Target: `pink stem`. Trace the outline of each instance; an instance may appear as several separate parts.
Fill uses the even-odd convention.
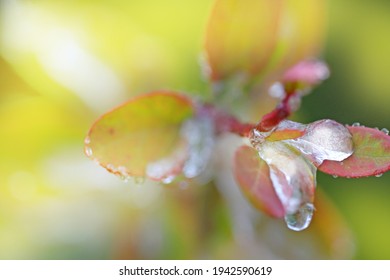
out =
[[[223,111],[219,110],[211,104],[201,104],[198,108],[198,114],[203,115],[209,116],[214,122],[215,127],[218,134],[226,132],[230,132],[239,135],[243,137],[249,137],[251,131],[256,125],[248,123],[243,123],[233,116]]]

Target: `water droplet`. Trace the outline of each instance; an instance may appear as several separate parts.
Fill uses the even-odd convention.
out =
[[[353,153],[353,148],[352,137],[348,129],[344,126],[332,120],[319,120],[308,125],[304,136],[293,140],[285,141],[292,145],[303,153],[307,155],[310,160],[317,166],[318,166],[325,160],[341,161],[345,159]]]
[[[84,141],[84,142],[86,145],[90,144],[91,141],[89,136],[87,136]]]
[[[286,95],[284,87],[282,83],[278,82],[276,82],[270,87],[268,92],[270,96],[274,98],[280,99],[282,100]]]
[[[358,127],[362,125],[358,122],[355,122],[351,125],[354,127]]]
[[[389,130],[386,128],[382,128],[381,131],[387,135],[389,135]]]
[[[336,175],[332,175],[332,177],[336,179],[337,178],[339,177]]]
[[[93,152],[91,148],[89,147],[85,147],[85,154],[89,157],[91,157],[93,154]]]
[[[112,164],[108,164],[106,167],[107,170],[114,173],[116,172],[116,169],[114,165]]]
[[[375,177],[379,178],[380,177],[384,174],[383,173],[375,175]]]
[[[142,185],[144,183],[145,179],[146,178],[141,176],[138,176],[134,177],[134,180],[135,184],[140,185]]]
[[[175,178],[175,176],[171,175],[172,176],[168,176],[162,179],[161,182],[164,184],[169,184],[173,182]]]
[[[128,176],[124,176],[120,175],[119,177],[122,181],[123,179],[123,182],[127,183],[129,181],[129,177]]]
[[[285,217],[285,221],[289,229],[296,231],[301,231],[305,229],[309,226],[313,216],[314,208],[313,204],[309,203],[306,203],[301,206],[298,210],[298,211],[293,214],[287,214]]]

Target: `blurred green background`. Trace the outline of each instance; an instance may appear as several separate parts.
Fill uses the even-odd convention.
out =
[[[212,0],[182,1],[177,0],[153,1],[100,0],[96,1],[2,0],[0,6],[0,259],[134,259],[263,258],[329,258],[390,259],[390,173],[379,178],[345,179],[318,174],[319,187],[326,193],[344,218],[341,226],[349,229],[347,245],[338,243],[335,237],[332,251],[349,249],[338,254],[329,254],[316,234],[326,227],[332,228],[341,218],[323,220],[322,227],[302,233],[290,233],[281,222],[263,218],[256,225],[259,237],[241,236],[234,221],[239,213],[212,183],[183,189],[146,182],[140,185],[133,182],[125,183],[96,165],[83,154],[83,140],[90,126],[98,116],[132,96],[158,89],[172,89],[206,97],[210,90],[200,71],[200,56],[205,25],[212,5]],[[331,77],[304,99],[302,107],[295,118],[306,123],[325,118],[331,118],[346,124],[358,122],[371,127],[390,127],[390,35],[390,2],[383,0],[330,0],[328,13],[329,27],[323,57],[331,68]],[[241,246],[242,239],[256,244],[254,252]],[[314,252],[310,244],[317,244],[320,252]]]

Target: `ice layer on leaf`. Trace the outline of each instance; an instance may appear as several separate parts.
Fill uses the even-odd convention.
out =
[[[270,177],[276,192],[285,210],[286,214],[293,214],[297,212],[303,204],[313,203],[316,183],[316,169],[314,165],[308,161],[295,149],[282,142],[265,142],[258,151],[261,157],[268,165],[270,169]]]
[[[263,160],[260,157],[257,150],[249,146],[240,146],[235,153],[234,162],[234,175],[241,189],[250,202],[257,208],[263,211],[269,215],[277,218],[281,218],[286,214],[283,206],[275,191],[273,184],[270,177],[270,170],[268,164]]]
[[[343,161],[353,153],[353,147],[352,136],[346,127],[332,120],[321,120],[307,125],[304,135],[298,138],[285,141],[289,144],[297,148],[304,154],[317,166],[318,166],[325,160]]]
[[[316,182],[316,175],[317,167],[325,160],[329,159],[341,161],[350,156],[353,152],[352,136],[346,127],[332,120],[322,120],[306,125],[287,120],[283,120],[275,127],[270,131],[263,132],[256,129],[252,130],[250,138],[251,144],[258,152],[260,158],[268,165],[270,178],[275,192],[283,207],[287,226],[291,229],[297,231],[305,229],[310,223],[313,215],[314,209],[313,205]],[[241,186],[243,180],[236,175]]]
[[[344,177],[352,177],[354,178],[368,176],[379,175],[390,170],[390,137],[385,131],[381,131],[377,129],[360,126],[346,126],[352,135],[352,139],[354,146],[354,153],[346,159],[340,162],[329,160],[324,161],[323,164],[319,166],[319,170],[332,175]]]

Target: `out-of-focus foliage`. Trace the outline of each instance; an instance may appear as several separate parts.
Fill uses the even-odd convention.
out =
[[[125,183],[95,165],[83,155],[83,142],[89,126],[99,114],[137,94],[157,89],[181,90],[207,98],[209,91],[199,72],[198,58],[202,48],[205,26],[212,4],[210,0],[188,1],[171,0],[161,1],[81,1],[7,0],[0,3],[0,259],[53,258],[69,259],[154,258],[339,258],[347,257],[375,259],[390,258],[389,173],[379,178],[345,179],[319,174],[322,190],[326,192],[344,217],[351,233],[345,228],[343,220],[326,201],[325,209],[318,209],[313,222],[320,223],[302,234],[288,232],[282,222],[259,217],[257,238],[244,230],[237,237],[238,225],[232,219],[235,209],[229,209],[229,197],[223,197],[214,185],[190,185],[179,188],[164,187],[147,181],[140,185],[133,182]],[[331,69],[331,78],[303,101],[304,106],[294,118],[306,123],[330,117],[342,123],[360,122],[368,126],[389,127],[390,80],[386,77],[390,70],[390,39],[388,33],[390,26],[390,5],[385,1],[347,0],[341,1],[331,0],[329,4],[329,27],[324,56]],[[253,238],[266,240],[261,251],[250,250]],[[260,117],[263,104],[253,101],[249,111]],[[345,240],[337,240],[337,236],[354,236]]]
[[[302,60],[317,56],[322,45],[324,32],[326,9],[326,0],[304,0],[297,2],[293,0],[277,1],[259,0],[255,1],[247,0],[217,0],[212,10],[205,36],[205,55],[209,65],[210,79],[217,82],[225,81],[229,79],[242,79],[244,83],[262,79],[264,83],[266,76],[274,72],[281,72]]]

